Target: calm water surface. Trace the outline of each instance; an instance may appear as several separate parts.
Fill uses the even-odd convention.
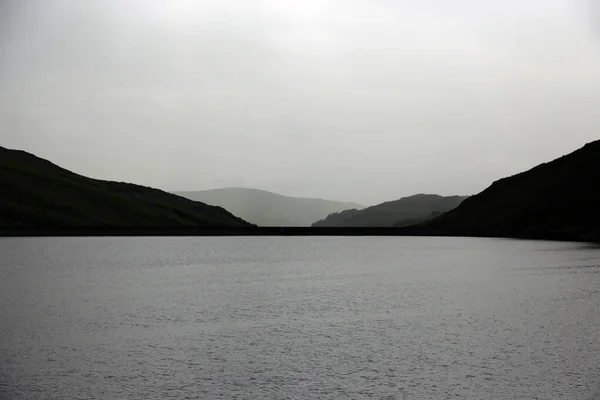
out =
[[[455,238],[38,238],[34,239],[0,239],[0,398],[13,399],[525,399],[565,399],[588,400],[600,398],[600,248],[580,244]]]

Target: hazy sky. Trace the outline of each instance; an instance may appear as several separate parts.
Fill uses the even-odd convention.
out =
[[[555,158],[600,137],[600,8],[595,0],[186,0],[61,0],[0,0],[0,146],[27,150],[81,174],[99,178],[133,182],[169,190],[196,190],[227,186],[255,187],[287,194],[355,201],[370,204],[416,193],[473,194],[487,187],[492,181]]]

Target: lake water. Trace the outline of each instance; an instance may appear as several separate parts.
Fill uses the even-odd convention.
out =
[[[565,399],[590,400],[600,398],[600,247],[568,243],[456,238],[278,238],[60,238],[0,239],[0,398],[5,399],[525,399]]]

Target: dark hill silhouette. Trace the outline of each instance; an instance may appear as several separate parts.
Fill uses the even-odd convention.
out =
[[[353,208],[363,208],[360,204],[318,199],[286,196],[258,189],[244,188],[222,188],[210,190],[191,192],[175,192],[175,194],[194,200],[203,202],[208,204],[221,206],[244,219],[259,226],[307,226],[331,213]]]
[[[180,227],[189,226],[242,227],[251,225],[223,209],[196,202],[155,189],[131,184],[98,180],[81,176],[60,167],[50,162],[23,151],[6,149],[0,146],[0,227],[55,227],[59,228],[78,227]]]
[[[360,210],[353,209],[331,214],[324,219],[316,222],[311,226],[316,227],[387,227],[409,225],[437,216],[445,212],[455,208],[467,197],[463,196],[451,196],[447,197],[431,194],[418,194],[397,200],[387,202]]]
[[[595,141],[572,153],[551,162],[542,164],[528,171],[495,182],[485,191],[466,200],[457,208],[439,217],[416,226],[402,229],[411,234],[512,237],[525,238],[580,240],[600,240],[600,141]]]

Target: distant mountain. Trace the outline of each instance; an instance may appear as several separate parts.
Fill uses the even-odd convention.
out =
[[[542,164],[526,172],[497,181],[481,193],[466,200],[458,208],[432,220],[405,230],[415,234],[481,236],[488,236],[576,240],[600,240],[600,141],[595,141],[572,153],[551,162]]]
[[[187,226],[206,227],[242,227],[251,225],[221,208],[191,201],[159,190],[131,184],[97,180],[77,175],[50,162],[23,151],[11,150],[0,147],[0,227],[70,228],[75,227],[183,227]]]
[[[388,227],[414,224],[439,215],[455,208],[467,197],[465,196],[451,196],[447,197],[430,194],[418,194],[408,197],[402,198],[398,200],[387,202],[360,210],[348,210],[338,213],[332,213],[324,219],[314,223],[312,226],[317,227]]]
[[[313,222],[325,217],[331,213],[354,208],[364,208],[360,205],[355,203],[348,203],[319,199],[292,197],[285,196],[262,190],[246,188],[224,188],[211,190],[190,192],[175,192],[175,194],[197,201],[201,201],[208,204],[221,206],[244,219],[259,226],[310,226]]]

